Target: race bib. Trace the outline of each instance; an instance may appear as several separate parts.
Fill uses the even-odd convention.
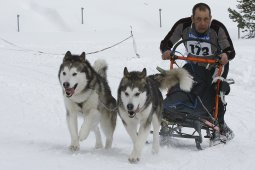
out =
[[[186,45],[187,51],[188,53],[198,56],[205,56],[212,55],[212,53],[211,44],[206,42],[192,41],[187,41],[187,47]],[[194,36],[193,34],[189,34],[189,37],[192,38],[200,39],[209,40],[209,36],[199,37]]]

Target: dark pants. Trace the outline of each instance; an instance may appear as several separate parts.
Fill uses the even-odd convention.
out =
[[[209,111],[212,114],[215,106],[216,86],[215,84],[212,84],[212,76],[214,73],[215,69],[213,68],[209,70],[202,66],[198,66],[197,64],[191,63],[186,63],[183,68],[187,70],[193,77],[195,82],[191,91],[191,93],[195,94],[195,95],[200,97],[203,103]],[[220,124],[224,122],[224,116],[226,109],[226,105],[225,107],[220,99],[219,102],[218,122]],[[229,68],[229,64],[228,64],[224,66],[224,71],[222,75],[225,79],[227,76]]]

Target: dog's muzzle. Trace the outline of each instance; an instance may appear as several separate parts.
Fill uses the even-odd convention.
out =
[[[64,86],[66,97],[71,97],[73,95],[78,84],[75,84],[74,87],[71,88],[65,87]]]
[[[128,111],[128,115],[130,118],[134,118],[137,112],[139,112],[139,104],[136,110],[133,110],[133,104],[131,108],[130,106],[129,103],[127,106]]]
[[[135,117],[136,113],[137,112],[132,111],[128,111],[128,116],[131,118]]]

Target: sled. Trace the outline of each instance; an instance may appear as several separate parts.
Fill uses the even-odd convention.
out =
[[[184,60],[188,62],[205,63],[209,65],[214,65],[218,69],[216,78],[214,80],[215,91],[214,102],[212,109],[208,109],[204,104],[200,97],[196,96],[191,93],[187,93],[182,91],[177,87],[171,88],[167,95],[168,95],[164,102],[164,107],[163,116],[160,133],[161,139],[165,138],[168,139],[172,137],[180,138],[184,138],[195,139],[196,149],[202,150],[201,144],[204,138],[210,138],[210,145],[214,145],[213,143],[215,133],[220,131],[218,124],[219,100],[226,104],[224,97],[230,90],[230,84],[234,84],[234,79],[225,79],[221,77],[223,65],[220,62],[219,54],[221,53],[221,49],[217,46],[208,41],[204,40],[196,39],[185,39],[187,40],[182,40],[175,44],[171,52],[170,66],[170,70],[172,69],[177,60]],[[204,57],[194,56],[189,55],[185,56],[178,56],[174,54],[177,53],[176,49],[179,45],[183,43],[187,43],[189,41],[195,41],[199,43],[204,42],[209,43],[217,47],[216,51],[213,55]],[[193,132],[189,133],[182,131],[183,127],[187,128]],[[225,143],[227,140],[220,139],[219,143]],[[159,68],[157,69],[162,73],[165,71]],[[170,141],[163,141],[164,145]],[[202,133],[203,130],[206,133]]]

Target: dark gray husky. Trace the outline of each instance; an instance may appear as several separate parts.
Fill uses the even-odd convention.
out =
[[[81,55],[73,55],[68,51],[65,55],[62,63],[59,70],[58,77],[63,91],[64,101],[66,109],[66,114],[67,122],[71,138],[71,142],[70,149],[74,151],[79,150],[79,141],[85,140],[88,136],[91,130],[95,132],[96,139],[96,143],[95,147],[99,148],[103,147],[101,137],[100,131],[98,125],[100,122],[101,128],[105,135],[106,139],[105,148],[110,148],[112,144],[114,129],[115,131],[117,113],[116,106],[116,101],[113,97],[106,79],[106,73],[107,65],[104,60],[96,60],[94,66],[92,67],[85,57],[84,51]],[[78,113],[85,119],[79,131],[78,130],[78,123],[77,119]]]
[[[159,131],[161,120],[162,115],[163,99],[160,89],[164,89],[169,88],[179,83],[182,90],[186,91],[190,91],[193,81],[191,77],[186,70],[180,68],[165,72],[161,74],[157,74],[149,76],[146,75],[146,69],[144,68],[142,72],[135,71],[131,72],[128,72],[127,68],[124,68],[124,75],[120,83],[118,90],[118,98],[117,102],[119,114],[126,129],[132,140],[133,144],[133,149],[128,159],[131,163],[135,163],[139,161],[141,156],[141,152],[151,128],[151,123],[153,127],[153,144],[152,149],[153,153],[158,153],[159,149]]]

